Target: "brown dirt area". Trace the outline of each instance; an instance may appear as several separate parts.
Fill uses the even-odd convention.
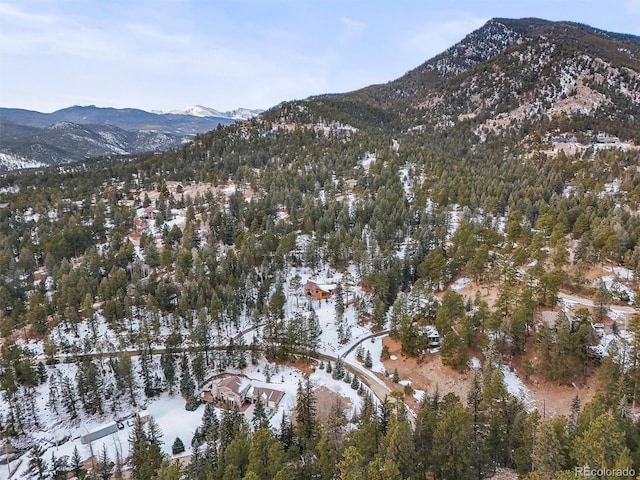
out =
[[[451,392],[460,397],[461,401],[465,404],[473,373],[469,370],[463,373],[458,372],[442,364],[439,354],[428,354],[422,364],[418,364],[415,358],[411,358],[404,356],[400,353],[401,347],[399,342],[386,336],[382,342],[389,347],[390,354],[396,356],[397,360],[388,360],[383,362],[388,372],[392,372],[396,367],[401,380],[411,380],[413,388],[432,394],[437,390],[441,396]],[[540,413],[548,417],[558,414],[569,415],[573,398],[577,392],[582,406],[594,396],[596,389],[593,377],[583,386],[561,386],[549,383],[533,375],[528,379],[518,375],[530,392],[530,402],[528,406],[532,406],[538,409]],[[390,378],[379,375],[393,391],[403,391],[402,385],[395,384]],[[419,404],[412,395],[405,397],[405,401],[409,407],[415,411]]]
[[[326,418],[331,409],[335,406],[338,401],[340,402],[344,411],[347,412],[351,409],[351,402],[349,398],[340,395],[330,390],[327,387],[321,386],[314,389],[314,393],[316,401],[316,406],[317,418],[321,420]],[[291,412],[291,421],[295,423],[296,412],[294,408]]]

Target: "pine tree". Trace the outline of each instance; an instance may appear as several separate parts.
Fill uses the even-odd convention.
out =
[[[470,412],[458,402],[452,404],[443,412],[434,432],[433,439],[433,458],[434,472],[437,478],[467,478],[469,471],[469,449],[468,440],[472,433],[472,420]]]
[[[104,444],[100,454],[96,471],[97,476],[101,480],[109,480],[111,477],[113,468],[115,464],[110,459],[106,448],[106,444]]]
[[[44,459],[44,450],[41,446],[36,444],[30,451],[30,457],[25,475],[28,479],[43,480],[47,479],[48,467],[47,463]]]
[[[216,414],[215,407],[210,403],[206,403],[202,419],[202,424],[201,429],[203,437],[208,441],[213,441],[217,440],[219,432],[220,424],[219,420]]]
[[[182,441],[179,437],[177,437],[172,445],[172,454],[175,455],[182,453],[185,451],[185,447]]]
[[[86,475],[83,465],[82,459],[78,450],[77,446],[74,446],[73,454],[70,461],[70,466],[71,470],[76,478],[80,480],[84,479]]]
[[[251,422],[255,431],[261,428],[267,428],[268,424],[266,412],[265,407],[260,398],[259,397],[256,403],[255,402],[253,416]]]
[[[316,422],[316,400],[311,382],[308,377],[304,383],[300,382],[298,384],[295,409],[296,413],[296,435],[303,448],[307,447],[314,437],[314,433]]]
[[[131,455],[132,477],[136,480],[151,480],[160,467],[163,459],[162,453],[160,447],[162,443],[161,438],[162,434],[158,426],[153,418],[149,419],[146,432],[140,417],[136,417],[134,425],[129,437]]]
[[[195,389],[195,385],[192,377],[190,371],[188,358],[186,354],[183,354],[181,362],[180,392],[183,397],[187,399],[193,396]]]
[[[155,270],[161,263],[160,254],[155,244],[155,241],[152,240],[144,249],[145,255],[145,261],[149,267]]]
[[[370,368],[372,368],[372,359],[371,354],[369,350],[368,351],[367,349],[364,363],[365,367]]]
[[[164,352],[161,356],[160,361],[164,376],[169,390],[169,394],[173,394],[173,390],[176,384],[176,377],[175,360],[173,354],[169,352]]]
[[[76,376],[77,382],[77,389],[79,398],[86,413],[93,415],[103,413],[103,379],[101,374],[95,363],[86,356],[80,365]]]
[[[335,362],[335,364],[332,369],[328,364],[327,373],[331,373],[333,379],[338,380],[343,379],[345,372],[344,366],[344,362],[342,358],[338,357]]]
[[[394,420],[383,442],[386,446],[384,454],[382,458],[384,458],[383,477],[386,471],[389,478],[413,478],[417,459],[413,437],[410,426],[407,422]],[[398,475],[394,474],[395,471]]]
[[[625,432],[610,413],[603,413],[590,422],[586,430],[577,437],[573,443],[573,456],[579,465],[588,465],[595,469],[631,468],[632,464],[629,455],[629,450],[625,444]]]
[[[287,420],[284,412],[283,412],[279,430],[278,437],[279,440],[283,445],[286,452],[289,449],[293,443],[294,439],[294,435],[293,426],[291,422]]]
[[[65,375],[62,379],[62,385],[61,389],[62,397],[62,401],[64,406],[65,412],[69,415],[71,419],[77,418],[77,409],[76,405],[77,399],[74,387],[69,378]]]
[[[204,381],[206,374],[206,369],[205,358],[201,351],[195,354],[192,363],[192,371],[198,386],[200,386]]]
[[[139,353],[140,377],[142,378],[144,391],[147,397],[151,397],[155,395],[151,374],[152,363],[152,359],[150,353],[150,348],[144,348],[140,349]]]
[[[340,480],[361,480],[363,477],[363,472],[365,468],[365,463],[363,457],[355,446],[349,446],[345,451],[342,460],[338,463],[337,468],[340,473]]]
[[[133,367],[131,357],[127,355],[124,355],[118,359],[117,365],[115,370],[116,374],[116,382],[118,389],[121,393],[127,393],[131,404],[135,406],[136,404],[136,390],[137,386],[135,380]]]
[[[284,447],[273,436],[272,432],[267,428],[260,428],[254,434],[251,441],[248,460],[248,473],[254,473],[257,480],[270,480],[281,467],[284,459]]]
[[[553,420],[547,420],[540,424],[536,433],[532,453],[532,468],[545,478],[552,478],[556,472],[561,470],[566,461],[563,451],[563,438],[560,438],[557,423]]]
[[[49,382],[49,396],[48,400],[47,405],[51,410],[51,411],[57,415],[59,414],[58,407],[58,398],[60,395],[59,388],[58,383],[59,385],[59,375],[51,375]]]
[[[51,455],[50,466],[50,476],[51,480],[66,480],[67,472],[69,468],[67,461],[67,456],[59,457],[61,458],[56,457],[53,451]]]

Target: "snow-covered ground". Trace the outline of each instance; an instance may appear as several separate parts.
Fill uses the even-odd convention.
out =
[[[114,419],[108,414],[96,417],[81,415],[81,421],[65,421],[62,416],[57,415],[47,407],[48,396],[44,386],[38,387],[37,398],[38,410],[44,413],[39,420],[44,428],[33,432],[33,437],[46,450],[44,459],[49,461],[53,453],[57,458],[64,456],[71,457],[76,447],[82,458],[88,458],[93,454],[97,456],[105,447],[110,458],[114,460],[118,457],[124,460],[129,454],[129,437],[132,430],[133,420],[126,420],[121,423],[122,429],[86,445],[81,444],[81,436]],[[202,404],[196,411],[186,411],[185,400],[179,395],[170,395],[165,393],[156,398],[147,400],[145,404],[138,407],[127,406],[117,418],[130,417],[144,409],[157,423],[163,435],[162,451],[170,456],[173,443],[177,436],[183,441],[187,454],[191,453],[191,441],[197,427],[201,425],[204,408]],[[266,381],[266,362],[262,360],[256,365],[250,365],[240,373],[255,387],[266,387],[286,393],[270,419],[270,427],[276,430],[280,427],[283,413],[288,419],[295,407],[298,383],[304,381],[306,374],[292,367],[273,364],[269,364],[270,382]],[[341,380],[335,380],[324,369],[318,369],[309,376],[314,387],[323,387],[341,396],[349,399],[349,408],[345,413],[349,419],[361,409],[362,399],[350,385]],[[14,477],[19,478],[26,470],[29,459],[28,454],[11,464],[11,470],[15,470]],[[76,368],[74,364],[64,364],[47,368],[50,374],[56,369],[60,369],[66,376],[74,377]],[[247,422],[251,422],[251,407],[247,411]],[[0,479],[4,478],[5,470],[0,469]],[[220,419],[221,409],[215,409]],[[4,408],[0,408],[0,413],[5,414]],[[379,353],[374,357],[379,360]],[[58,447],[53,444],[61,443]]]
[[[529,389],[524,384],[515,371],[504,365],[501,368],[506,389],[512,395],[519,399],[530,408],[533,408],[533,405]]]
[[[373,372],[385,373],[385,369],[384,365],[380,359],[382,350],[382,340],[383,336],[377,336],[379,337],[374,337],[368,340],[364,340],[361,345],[366,358],[366,353],[369,352],[372,360],[372,366],[369,370]],[[357,347],[345,357],[345,360],[352,365],[362,365],[357,358]]]
[[[630,288],[626,285],[622,283],[612,276],[603,276],[594,281],[595,286],[601,280],[606,286],[608,291],[612,294],[614,298],[618,298],[622,295],[626,295],[629,298],[628,303],[633,304],[635,297],[635,292]],[[620,276],[616,274],[617,277],[622,277]]]
[[[452,290],[457,291],[462,289],[471,283],[471,279],[466,277],[462,277],[453,282],[450,287]]]

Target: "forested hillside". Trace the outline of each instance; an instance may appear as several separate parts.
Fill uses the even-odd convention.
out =
[[[637,397],[640,387],[640,316],[637,312],[640,271],[640,153],[636,146],[640,108],[639,39],[568,23],[495,19],[451,49],[398,80],[340,96],[331,95],[284,103],[247,123],[221,126],[174,151],[0,177],[0,326],[2,341],[0,428],[8,471],[34,478],[96,477],[118,478],[126,472],[136,479],[490,479],[495,473],[530,479],[574,478],[575,468],[618,469],[624,479],[640,473]],[[261,388],[281,388],[285,400],[274,406],[250,401],[253,413],[202,395],[231,373]],[[449,384],[419,384],[401,369],[407,360],[469,377],[469,391],[459,396]],[[548,410],[512,388],[513,378],[529,391],[546,386],[571,386],[566,412]],[[80,444],[87,430],[110,420],[122,426],[118,439]],[[161,429],[153,419],[180,405]],[[400,356],[388,354],[393,341],[400,345]],[[341,394],[328,403],[325,389]]]

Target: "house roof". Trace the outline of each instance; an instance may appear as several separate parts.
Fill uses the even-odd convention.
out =
[[[337,285],[335,284],[319,284],[311,280],[307,280],[306,284],[306,288],[310,291],[322,290],[323,291],[330,292],[334,291],[337,287]]]
[[[283,397],[285,393],[282,391],[272,389],[264,387],[254,387],[253,394],[253,398],[260,398],[264,402],[272,402],[279,403]]]
[[[234,393],[239,394],[240,392],[240,388],[242,381],[238,376],[229,376],[219,381],[217,384],[220,389],[224,388],[228,389]]]

